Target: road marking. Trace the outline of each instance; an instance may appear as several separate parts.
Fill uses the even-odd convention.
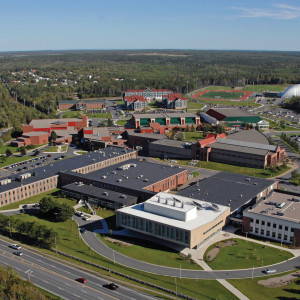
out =
[[[70,286],[72,286],[70,284],[66,283],[65,284],[65,285]]]
[[[80,296],[76,294],[72,294],[75,296],[79,298],[80,298]]]
[[[80,290],[84,293],[88,293],[84,290]]]
[[[64,290],[64,289],[60,287],[56,287],[59,288],[57,289]]]
[[[47,284],[50,282],[43,280],[42,281]]]

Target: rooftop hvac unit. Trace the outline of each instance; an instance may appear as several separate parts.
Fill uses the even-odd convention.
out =
[[[108,194],[108,192],[102,192],[104,193],[102,194],[107,196]]]
[[[294,197],[293,199],[292,197],[292,201],[296,202],[300,202],[300,198],[298,198]]]
[[[126,197],[126,195],[122,194],[120,197],[120,198],[125,199]]]
[[[103,180],[104,179],[108,177],[105,175],[102,176]]]
[[[117,182],[122,182],[122,179],[118,179]]]
[[[145,179],[142,181],[147,182],[149,181],[149,179]]]
[[[286,215],[285,214],[284,212],[280,211],[279,212],[278,210],[277,215],[282,216]]]

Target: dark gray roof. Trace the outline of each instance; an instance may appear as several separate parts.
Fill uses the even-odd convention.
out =
[[[132,114],[134,118],[138,119],[145,118],[167,118],[190,117],[198,117],[198,115],[193,113],[180,113],[176,112],[174,113],[166,112],[166,113],[142,114]]]
[[[247,111],[242,109],[236,108],[211,108],[211,110],[213,110],[227,117],[245,117],[254,116],[254,115]]]
[[[107,183],[122,187],[128,188],[136,190],[141,190],[148,186],[167,178],[180,173],[184,171],[184,168],[166,165],[163,165],[137,159],[132,159],[127,161],[117,164],[86,174],[80,174],[73,172],[66,172],[67,174],[71,174],[92,180],[95,182]],[[118,170],[118,168],[122,166],[128,164],[132,165],[129,169],[125,170]],[[103,178],[104,175],[107,178]]]
[[[168,137],[164,134],[147,133],[137,133],[132,130],[127,130],[128,137],[129,136],[133,136],[147,138],[159,140],[164,139],[168,139]]]
[[[12,182],[5,185],[0,185],[0,193],[6,191],[22,186],[20,184],[24,185],[57,175],[63,171],[67,171],[72,170],[93,164],[100,161],[104,161],[113,157],[116,157],[124,154],[124,151],[129,152],[135,151],[130,149],[125,149],[117,147],[108,147],[99,151],[97,151],[88,153],[68,159],[61,160],[56,162],[27,171],[21,172],[17,174],[10,176]],[[20,175],[25,173],[30,173],[35,175],[21,181],[23,182],[14,180],[20,177]],[[4,177],[0,180],[5,179]]]
[[[106,101],[103,99],[86,99],[82,100],[61,100],[57,102],[60,104],[76,104],[80,102],[87,103],[103,103]]]
[[[242,141],[249,142],[264,144],[269,145],[269,142],[266,136],[258,131],[254,129],[250,129],[252,130],[241,130],[238,132],[231,134],[227,137],[227,139],[236,140]]]
[[[165,139],[161,140],[158,140],[150,143],[152,144],[156,144],[175,147],[181,148],[185,148],[184,146],[185,142],[169,139]]]
[[[232,212],[243,206],[254,198],[263,191],[276,182],[276,181],[265,179],[225,172],[220,172],[216,174],[182,190],[178,193],[179,195],[193,198],[209,202],[226,206],[230,203],[231,211]]]
[[[103,199],[108,202],[121,204],[125,206],[132,205],[137,203],[137,196],[134,196],[109,190],[104,189],[91,185],[71,183],[62,187],[62,190],[66,190],[72,192],[78,193],[79,194],[84,195],[98,199]]]
[[[264,150],[273,151],[273,152],[276,151],[276,145],[261,144],[259,143],[243,141],[230,139],[231,138],[226,138],[228,139],[218,139],[218,143],[230,145],[238,146]]]
[[[253,154],[257,155],[261,155],[265,156],[269,151],[268,150],[253,148],[243,146],[235,145],[228,143],[220,143],[220,140],[222,139],[217,139],[219,140],[210,146],[214,149],[218,149],[230,151],[234,152],[245,153]]]

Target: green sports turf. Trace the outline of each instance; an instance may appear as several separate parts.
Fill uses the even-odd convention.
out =
[[[206,93],[199,96],[198,98],[205,98],[214,99],[216,97],[220,97],[220,99],[238,99],[242,97],[242,96],[246,94],[242,92],[228,92],[214,91],[210,91]]]

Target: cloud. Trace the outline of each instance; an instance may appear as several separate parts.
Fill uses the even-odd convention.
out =
[[[237,10],[242,13],[237,17],[244,18],[268,18],[280,20],[288,20],[300,18],[300,7],[297,7],[284,4],[278,4],[274,5],[269,9],[250,8],[238,7],[231,7],[236,10]]]

